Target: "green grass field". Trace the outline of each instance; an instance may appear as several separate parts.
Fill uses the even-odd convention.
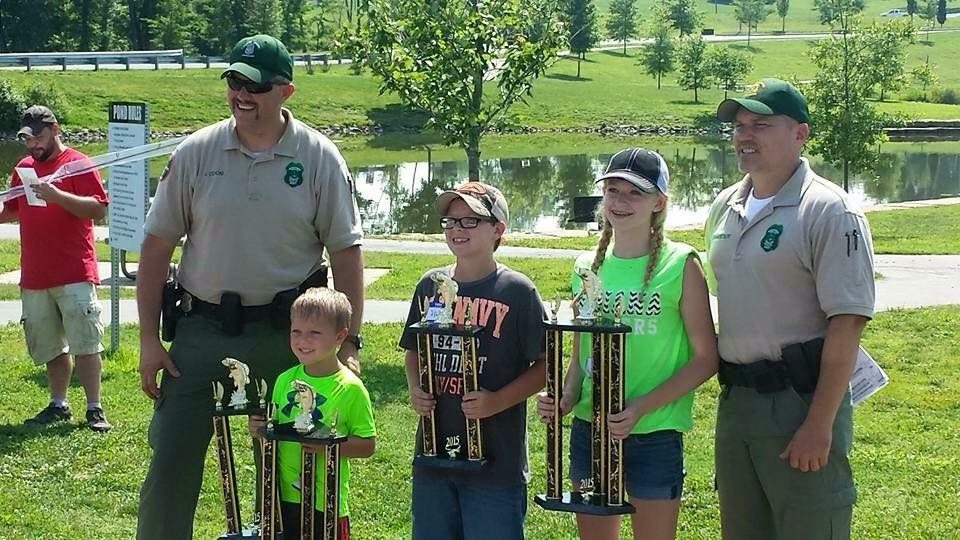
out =
[[[637,50],[631,50],[626,58],[616,51],[590,53],[582,69],[582,79],[576,79],[576,61],[562,59],[534,85],[533,97],[513,109],[520,124],[545,129],[623,124],[669,126],[688,126],[713,123],[712,116],[724,93],[715,89],[700,92],[700,103],[693,103],[693,93],[677,89],[674,73],[664,78],[664,88],[658,91],[655,79],[644,74],[637,64]],[[72,109],[67,127],[103,129],[107,103],[116,100],[143,100],[150,104],[153,130],[191,130],[220,119],[228,114],[218,70],[192,70],[69,72],[44,71],[22,72],[4,71],[1,77],[21,87],[38,80],[50,81],[64,94]],[[315,126],[379,124],[389,129],[422,127],[423,118],[400,105],[392,95],[378,95],[376,80],[368,74],[354,75],[346,66],[335,66],[328,71],[309,75],[299,67],[296,76],[297,92],[289,103],[297,116]],[[755,65],[748,81],[771,75],[804,80],[812,79],[815,71],[806,55],[806,40],[754,42],[749,49],[745,43],[731,45],[748,51]],[[929,54],[945,87],[960,87],[960,33],[933,34],[932,43],[920,42],[909,48],[908,69],[924,61]],[[879,109],[911,118],[953,118],[959,115],[959,106],[896,101],[895,95]],[[434,136],[426,141],[439,142]]]
[[[123,328],[120,350],[105,360],[104,401],[115,430],[102,436],[68,423],[47,429],[24,428],[19,423],[45,404],[45,379],[27,358],[19,325],[0,326],[0,416],[0,474],[4,479],[0,497],[1,538],[76,539],[132,538],[140,485],[150,453],[145,441],[151,403],[138,390],[136,328]],[[856,409],[856,437],[852,459],[860,494],[854,517],[854,539],[953,539],[960,525],[955,503],[960,490],[960,460],[957,456],[956,433],[960,429],[957,372],[960,367],[960,306],[880,313],[867,329],[864,343],[890,374],[891,384]],[[379,445],[373,458],[354,462],[351,490],[352,526],[355,538],[409,538],[409,477],[415,418],[408,406],[400,352],[395,347],[399,324],[365,326],[364,379],[374,403]],[[694,430],[685,438],[687,475],[678,538],[711,540],[719,537],[717,502],[712,487],[712,435],[717,387],[713,380],[697,393]],[[210,452],[196,519],[195,538],[214,538],[224,530],[214,454]],[[528,539],[574,538],[575,529],[570,515],[544,512],[531,503],[526,524]],[[531,496],[544,488],[544,429],[530,417]],[[239,464],[245,516],[252,508],[252,464],[240,426],[234,425]],[[82,390],[75,385],[69,392],[74,407],[83,407]]]

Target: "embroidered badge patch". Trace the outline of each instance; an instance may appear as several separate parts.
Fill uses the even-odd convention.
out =
[[[284,182],[291,187],[297,187],[303,183],[303,176],[304,168],[302,164],[298,162],[291,162],[286,167],[286,173],[284,177]]]
[[[778,246],[780,237],[783,231],[783,226],[779,224],[776,224],[769,227],[760,242],[760,246],[764,251],[769,252],[775,250]]]

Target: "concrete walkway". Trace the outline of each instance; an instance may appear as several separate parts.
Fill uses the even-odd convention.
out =
[[[877,255],[875,259],[875,271],[882,276],[876,281],[877,295],[876,310],[952,304],[960,305],[960,255],[921,256],[903,255]],[[367,299],[364,309],[364,321],[373,323],[400,322],[405,320],[409,307],[408,301],[374,300]],[[445,252],[445,245],[423,242],[404,242],[393,245],[392,241],[378,241],[391,250],[413,252],[438,246]],[[20,321],[21,310],[19,301],[0,301],[0,323]],[[567,257],[580,252],[569,250],[561,250],[513,248],[523,254],[518,256]],[[123,298],[120,302],[120,319],[122,323],[134,323],[138,321],[135,300]],[[101,300],[104,322],[111,321],[111,308],[109,298]],[[566,307],[561,312],[561,316],[569,314]]]

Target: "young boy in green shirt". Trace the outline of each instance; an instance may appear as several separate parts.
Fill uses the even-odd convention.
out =
[[[376,444],[376,434],[369,395],[359,378],[338,362],[337,351],[347,335],[352,312],[349,300],[343,293],[327,288],[310,288],[296,300],[291,309],[290,345],[300,364],[279,374],[273,390],[272,401],[275,407],[274,422],[291,424],[301,412],[294,388],[293,381],[304,381],[316,391],[316,410],[313,420],[317,428],[334,427],[338,433],[349,437],[340,446],[341,465],[339,495],[339,536],[341,540],[349,538],[348,500],[350,472],[349,458],[366,458],[373,454]],[[301,452],[299,443],[280,441],[277,452],[277,471],[284,531],[300,531],[300,485]],[[250,416],[249,429],[255,437],[265,422],[264,416]],[[324,495],[322,486],[317,486],[317,508],[321,508]],[[323,522],[321,511],[315,518],[316,534],[320,534],[319,527]],[[318,467],[317,477],[322,479],[324,471]]]

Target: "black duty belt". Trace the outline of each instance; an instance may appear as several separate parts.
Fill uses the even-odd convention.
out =
[[[198,315],[219,321],[223,319],[221,305],[200,300],[196,296],[191,295],[190,308],[187,313],[191,315]],[[245,322],[254,322],[268,319],[272,316],[274,309],[273,303],[256,306],[243,306],[239,308]],[[185,294],[191,294],[187,291]]]
[[[736,364],[721,360],[718,375],[718,379],[721,385],[746,387],[756,389],[758,393],[766,393],[779,392],[793,385],[786,368],[785,364],[781,361],[762,360],[748,364]]]

